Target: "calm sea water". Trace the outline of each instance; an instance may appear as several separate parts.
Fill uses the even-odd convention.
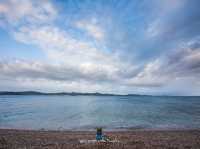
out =
[[[19,95],[15,96],[12,95],[8,96],[0,96],[0,128],[38,129],[57,130],[63,129],[70,130],[91,130],[98,126],[108,129],[114,130],[131,128],[144,129],[189,129],[200,128],[200,97],[169,97],[139,96],[35,96],[23,96]]]

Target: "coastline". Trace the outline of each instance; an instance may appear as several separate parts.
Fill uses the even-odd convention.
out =
[[[133,149],[139,148],[140,149],[160,149],[158,148],[167,149],[193,149],[200,148],[200,129],[182,130],[181,129],[177,130],[141,130],[133,129],[125,131],[102,131],[112,139],[120,140],[118,143],[106,143],[84,144],[80,144],[79,140],[85,139],[88,140],[95,139],[95,131],[68,131],[60,130],[62,131],[54,130],[34,130],[4,129],[0,129],[0,148],[28,148],[26,149],[33,148],[61,148],[65,149],[75,148],[80,149],[93,148],[108,149],[106,148],[113,149],[118,149],[122,148]]]

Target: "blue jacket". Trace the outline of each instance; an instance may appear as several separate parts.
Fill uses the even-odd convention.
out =
[[[102,134],[101,133],[97,133],[96,136],[96,140],[102,140]]]

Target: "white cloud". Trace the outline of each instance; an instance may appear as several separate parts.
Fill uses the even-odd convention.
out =
[[[61,29],[53,24],[51,21],[55,18],[56,12],[51,3],[49,3],[46,1],[39,5],[33,1],[29,1],[23,2],[21,6],[16,0],[12,0],[5,3],[0,3],[1,9],[0,14],[4,16],[5,22],[11,24],[11,34],[17,41],[22,43],[34,45],[43,50],[44,54],[47,56],[49,64],[45,64],[40,62],[36,62],[34,63],[26,61],[20,62],[22,61],[16,62],[18,63],[12,61],[6,64],[2,63],[2,77],[9,76],[19,78],[23,81],[23,78],[28,79],[34,78],[35,79],[45,79],[54,80],[72,81],[74,80],[79,81],[81,80],[85,82],[98,81],[113,81],[119,79],[121,75],[124,76],[124,71],[128,66],[133,72],[135,68],[131,66],[128,62],[122,62],[116,53],[105,53],[101,48],[96,46],[93,42],[81,40],[76,38],[66,31]],[[85,24],[87,28],[82,28],[84,24],[79,23],[79,27],[86,30],[90,35],[96,39],[100,40],[104,37],[102,29],[96,25],[96,21],[92,20],[91,24]],[[12,6],[13,7],[17,8],[21,7],[21,11],[14,14],[11,13]],[[21,23],[25,20],[25,23]]]
[[[135,86],[143,88],[152,90],[152,91],[157,88],[161,88],[166,85],[167,85],[169,80],[171,80],[171,78],[169,74],[164,74],[162,71],[163,63],[162,58],[159,58],[152,61],[151,61],[144,66],[141,71],[137,73],[137,75],[127,80],[126,79],[126,84],[131,86]]]
[[[73,30],[74,34],[54,23],[57,16],[57,10],[50,1],[12,0],[0,2],[0,26],[4,26],[8,25],[10,34],[14,37],[16,41],[29,45],[33,45],[39,49],[41,49],[46,57],[46,61],[36,61],[32,62],[28,60],[8,60],[0,62],[0,83],[1,81],[0,90],[17,88],[29,90],[58,91],[104,92],[123,93],[142,93],[156,93],[158,88],[161,93],[171,89],[175,92],[186,91],[183,81],[190,85],[191,89],[188,93],[192,93],[192,90],[198,90],[200,85],[197,81],[200,73],[200,54],[198,44],[194,46],[196,49],[189,47],[198,41],[191,41],[187,46],[182,49],[169,50],[159,57],[150,61],[146,61],[143,65],[120,58],[119,54],[116,50],[112,49],[112,53],[104,50],[108,41],[105,41],[106,31],[96,18],[88,21],[84,17],[80,20],[75,22],[71,22]],[[165,22],[161,19],[156,19],[151,22],[147,28],[146,33],[150,40],[154,37],[159,36],[169,29],[165,29]],[[162,4],[159,8],[164,10],[157,16],[163,16],[169,13],[174,12],[179,8],[181,8],[180,1],[176,1],[175,6],[170,6],[167,2],[175,3],[171,1],[165,1],[166,6]],[[124,50],[127,46],[120,46],[127,44],[125,40],[130,40],[125,38],[126,34],[120,34],[114,38],[119,38],[120,43],[113,42],[117,48]],[[81,31],[92,39],[87,40],[78,34]],[[129,53],[125,50],[126,54],[130,55],[135,53]],[[172,56],[167,54],[172,52]]]
[[[33,80],[39,81],[42,79],[45,85],[48,81],[57,83],[57,86],[64,86],[71,91],[70,87],[79,91],[102,91],[106,85],[108,91],[120,90],[125,93],[133,88],[136,92],[139,89],[144,92],[152,94],[156,93],[158,87],[161,92],[166,93],[165,89],[173,88],[175,93],[176,89],[172,87],[180,83],[180,80],[194,80],[195,76],[198,75],[199,69],[199,51],[197,50],[190,49],[190,44],[183,48],[174,50],[178,53],[174,53],[171,55],[161,56],[154,60],[149,62],[142,68],[138,69],[138,66],[120,59],[117,55],[117,53],[105,53],[91,42],[81,40],[73,37],[68,33],[54,26],[44,26],[40,27],[23,27],[16,31],[14,34],[15,39],[26,44],[34,44],[43,50],[48,57],[50,63],[36,62],[32,63],[27,61],[19,61],[16,63],[12,62],[6,64],[2,62],[1,67],[2,73],[0,78],[10,77],[11,78],[15,76],[19,82],[25,79],[24,84]],[[95,87],[94,89],[88,88],[83,90],[82,86],[86,87],[88,85]],[[192,86],[198,89],[198,83]],[[112,90],[112,85],[118,85]],[[178,87],[177,92],[181,91],[180,86]],[[183,86],[182,90],[186,90]],[[48,87],[53,90],[52,87]]]
[[[60,64],[61,63],[73,67],[79,68],[85,73],[91,72],[95,76],[102,73],[102,72],[106,72],[107,76],[113,78],[118,77],[114,74],[124,69],[129,66],[132,71],[133,65],[132,67],[126,62],[122,62],[119,58],[116,53],[109,54],[104,52],[98,48],[91,42],[84,41],[73,38],[67,32],[63,31],[56,27],[50,26],[46,26],[39,28],[22,28],[18,31],[14,33],[15,39],[21,42],[28,44],[34,44],[41,48],[47,55],[51,62],[52,61]]]
[[[137,86],[150,90],[151,93],[165,94],[184,95],[198,95],[198,91],[200,88],[198,78],[199,80],[200,74],[200,52],[199,47],[195,47],[195,49],[191,49],[191,45],[185,44],[186,46],[170,50],[165,53],[165,54],[146,64],[143,68],[135,77],[131,78],[128,80],[126,80],[127,85],[136,86]],[[157,87],[159,87],[159,92],[157,92]]]
[[[29,89],[48,91],[70,91],[93,92],[129,93],[132,92],[136,93],[157,94],[164,94],[197,95],[199,87],[199,82],[197,81],[200,73],[199,60],[199,51],[193,51],[190,49],[180,49],[181,51],[185,50],[187,52],[182,52],[182,56],[178,57],[170,55],[162,56],[148,63],[139,71],[134,72],[128,64],[121,62],[121,64],[125,67],[113,66],[112,63],[101,65],[97,63],[87,63],[80,64],[75,67],[68,64],[69,63],[52,64],[41,62],[32,62],[23,60],[7,61],[2,61],[0,64],[0,71],[1,69],[0,79],[4,88],[11,88],[17,84],[19,89]],[[122,73],[131,73],[132,77],[128,78]],[[175,57],[175,61],[171,60]],[[187,81],[187,86],[184,85]],[[116,70],[112,70],[114,67]],[[177,52],[176,54],[181,54]],[[190,71],[195,70],[197,71]]]
[[[48,21],[52,21],[56,18],[57,14],[57,12],[53,5],[48,1],[42,1],[24,0],[8,0],[6,1],[0,2],[0,16],[2,16],[5,22],[12,26],[23,25],[21,24],[32,23],[36,24],[39,23],[45,23]]]
[[[1,85],[0,86],[4,91],[7,88],[16,88],[16,84],[19,90],[23,89],[28,90],[30,89],[46,91],[69,91],[92,92],[115,92],[120,89],[124,92],[126,87],[122,84],[116,88],[112,88],[114,84],[119,84],[119,80],[112,78],[114,74],[109,77],[108,71],[103,71],[98,68],[94,73],[94,68],[89,67],[89,71],[84,68],[69,67],[68,65],[55,65],[42,62],[35,62],[37,61],[32,62],[24,60],[13,60],[11,61],[1,61],[0,66],[1,73],[0,76]]]
[[[76,27],[77,27],[85,31],[91,36],[97,40],[103,40],[105,35],[104,31],[99,25],[96,20],[95,22],[93,18],[93,21],[88,21],[84,20],[76,22]]]

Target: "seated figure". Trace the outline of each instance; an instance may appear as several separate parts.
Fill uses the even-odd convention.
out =
[[[103,139],[102,130],[102,128],[97,128],[96,137],[97,142],[98,141]]]

